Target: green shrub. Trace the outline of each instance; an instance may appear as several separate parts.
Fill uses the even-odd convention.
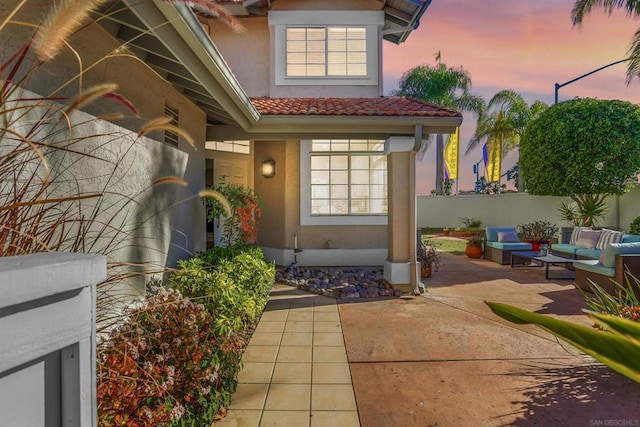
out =
[[[172,285],[186,296],[203,303],[209,312],[213,314],[216,332],[225,335],[241,333],[259,319],[268,299],[268,295],[275,278],[275,267],[266,262],[260,249],[249,246],[238,246],[230,248],[217,248],[202,253],[191,259],[179,262],[179,269],[172,274],[171,279]]]
[[[630,234],[639,235],[640,235],[640,216],[638,216],[631,222],[630,229]]]
[[[158,295],[148,295],[140,306],[130,309],[125,314],[127,319],[97,348],[97,388],[99,424],[103,426],[134,425],[147,426],[180,424],[189,425],[192,420],[198,420],[197,425],[210,425],[221,408],[229,406],[231,394],[236,387],[242,348],[242,343],[237,340],[218,336],[214,333],[212,316],[202,305],[189,301],[177,291],[160,288]]]

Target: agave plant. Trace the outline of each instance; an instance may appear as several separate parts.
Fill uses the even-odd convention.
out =
[[[486,302],[493,312],[503,318],[517,324],[535,324],[560,338],[630,379],[640,383],[640,330],[638,298],[634,294],[633,286],[640,288],[640,279],[627,274],[628,283],[626,287],[618,284],[619,291],[617,296],[611,296],[595,285],[594,290],[594,296],[586,296],[591,309],[597,311],[584,311],[595,323],[595,328],[575,324],[548,316],[535,313],[505,304],[494,302]]]

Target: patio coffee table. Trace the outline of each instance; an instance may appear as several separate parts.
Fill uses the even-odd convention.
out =
[[[549,274],[549,265],[558,265],[568,269],[573,264],[574,260],[569,258],[560,257],[552,254],[542,255],[541,252],[533,251],[513,251],[511,254],[511,268],[524,267],[545,267],[545,279],[550,279]],[[573,280],[573,277],[555,277],[552,279],[567,280]]]

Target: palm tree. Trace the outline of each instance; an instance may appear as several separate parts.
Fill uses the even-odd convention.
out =
[[[393,94],[400,96],[426,101],[448,108],[453,108],[464,111],[473,111],[478,117],[484,109],[485,103],[480,96],[470,93],[471,85],[471,76],[463,67],[455,68],[450,68],[441,62],[440,51],[435,56],[437,66],[422,65],[405,72],[399,83],[400,89]],[[443,194],[444,171],[443,166],[444,138],[442,134],[437,134],[436,139],[436,194]]]
[[[468,143],[466,153],[484,141],[491,147],[495,144],[499,144],[503,156],[519,145],[520,139],[528,123],[548,107],[545,103],[536,100],[530,107],[521,95],[511,90],[502,90],[494,95],[478,117],[475,132]],[[517,182],[521,187],[522,179]],[[518,190],[523,191],[523,187]]]
[[[640,0],[576,0],[573,7],[571,14],[572,21],[574,26],[581,25],[585,16],[590,13],[593,7],[602,7],[608,14],[612,14],[614,10],[622,8],[626,10],[627,15],[635,18],[640,17]],[[629,62],[627,69],[626,81],[629,85],[635,76],[640,78],[640,27],[633,35],[631,44],[628,53]]]

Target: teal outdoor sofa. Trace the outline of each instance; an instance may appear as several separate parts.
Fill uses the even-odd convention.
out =
[[[569,242],[561,242],[559,243],[555,243],[551,245],[551,251],[554,255],[576,259],[589,260],[598,260],[602,253],[602,249],[592,248],[583,248]],[[618,243],[627,243],[640,242],[640,236],[638,235],[624,234],[620,242]]]
[[[629,273],[640,279],[640,242],[630,242],[628,243],[609,243],[602,252],[598,260],[575,260],[573,264],[575,272],[575,283],[577,287],[588,292],[592,290],[591,284],[592,282],[596,284],[612,295],[617,295],[616,287],[613,283],[614,281],[619,284],[626,284],[625,274]]]
[[[514,251],[532,251],[532,244],[520,241],[517,237],[517,232],[516,227],[495,227],[491,226],[485,228],[485,234],[486,238],[484,248],[484,258],[505,265],[511,263],[511,253]]]

